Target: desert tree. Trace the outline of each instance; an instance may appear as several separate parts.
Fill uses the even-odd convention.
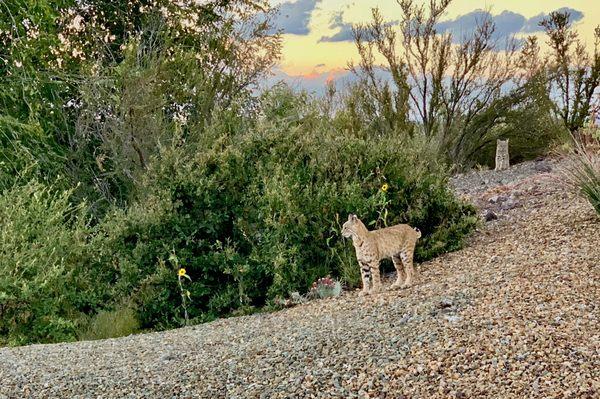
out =
[[[547,76],[548,66],[548,59],[543,54],[539,43],[539,39],[535,36],[528,36],[523,40],[520,52],[517,56],[516,63],[517,69],[514,78],[515,83],[519,85],[537,76]]]
[[[63,12],[60,22],[59,44],[55,49],[57,64],[80,65],[80,73],[76,85],[80,91],[69,102],[76,116],[75,131],[69,141],[73,153],[75,178],[92,182],[101,199],[128,201],[130,188],[140,182],[153,159],[160,156],[162,149],[174,146],[182,147],[189,153],[207,137],[207,130],[219,112],[246,112],[252,101],[255,86],[271,69],[278,60],[281,43],[280,35],[272,32],[273,10],[265,0],[196,1],[136,0],[114,2],[103,0],[82,0]]]
[[[464,142],[473,130],[468,128],[491,106],[510,105],[510,101],[495,101],[503,95],[503,89],[514,78],[516,45],[514,41],[508,40],[503,47],[495,37],[495,26],[489,17],[480,20],[471,34],[458,38],[447,32],[440,31],[439,24],[452,0],[430,0],[427,6],[419,4],[413,0],[397,0],[400,7],[400,19],[398,23],[386,22],[378,9],[374,9],[372,22],[355,26],[355,40],[361,61],[351,70],[362,75],[374,93],[385,93],[389,84],[382,78],[376,81],[375,71],[382,69],[389,73],[393,96],[397,99],[395,109],[398,116],[415,120],[427,138],[437,141],[441,150],[452,160],[462,162]],[[383,57],[385,66],[375,65],[377,56]]]
[[[136,57],[141,64],[156,56],[156,50],[162,51],[165,59],[176,58],[183,53],[193,56],[197,69],[205,79],[210,80],[211,93],[218,105],[228,105],[235,94],[244,92],[267,74],[278,59],[281,43],[280,35],[271,33],[274,11],[266,0],[215,0],[205,1],[183,0],[175,2],[164,0],[123,0],[117,1],[95,0],[83,0],[61,11],[59,39],[59,45],[54,48],[57,66],[71,62],[79,64],[120,63],[127,53],[127,45],[137,41],[140,45]]]
[[[371,121],[372,128],[379,134],[386,132],[399,132],[406,131],[413,133],[409,120],[409,112],[410,108],[406,66],[403,59],[398,56],[396,46],[396,34],[393,28],[393,24],[385,22],[378,9],[373,9],[373,22],[367,25],[357,25],[353,26],[354,41],[360,57],[358,63],[350,62],[349,69],[359,78],[358,82],[351,90],[346,102],[346,107],[360,119]],[[377,52],[386,56],[387,65],[377,65],[375,59]],[[391,78],[391,83],[385,78],[387,72]]]
[[[555,104],[555,112],[562,121],[565,127],[573,134],[583,127],[589,117],[595,92],[600,85],[600,25],[595,29],[594,36],[595,41],[593,52],[588,51],[585,44],[581,41],[577,32],[573,27],[569,13],[565,11],[556,11],[540,22],[540,26],[545,30],[551,51],[548,64],[552,89],[552,93],[556,93],[553,97]]]

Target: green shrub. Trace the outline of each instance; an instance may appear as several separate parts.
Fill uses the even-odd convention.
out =
[[[286,88],[279,87],[263,96],[264,118],[240,133],[230,128],[237,123],[232,115],[229,124],[219,122],[205,133],[217,138],[200,150],[189,147],[169,146],[151,161],[144,182],[138,189],[139,199],[127,209],[114,211],[101,223],[98,241],[103,265],[116,265],[119,275],[113,288],[122,295],[130,295],[137,305],[142,328],[166,328],[182,324],[176,270],[164,265],[173,250],[193,280],[187,286],[191,293],[190,318],[203,321],[244,308],[261,307],[268,301],[295,291],[307,292],[314,280],[328,274],[350,280],[341,256],[351,263],[350,244],[339,235],[341,222],[351,211],[372,222],[372,228],[403,222],[419,227],[424,235],[416,255],[420,261],[460,247],[464,238],[476,224],[475,210],[456,199],[447,187],[447,176],[443,168],[430,158],[425,145],[415,140],[401,140],[396,137],[363,138],[341,134],[310,98],[294,95]],[[380,189],[385,182],[390,189],[383,195]]]
[[[78,321],[86,307],[86,296],[79,294],[92,284],[86,276],[87,268],[85,250],[87,231],[82,206],[72,206],[69,200],[71,191],[55,193],[51,187],[33,181],[27,184],[3,191],[0,195],[0,241],[2,245],[0,249],[0,336],[3,343],[18,344],[33,342],[54,342],[74,339]]]
[[[327,274],[342,279],[350,287],[358,282],[351,245],[338,234],[347,213],[357,213],[374,228],[404,222],[419,227],[424,235],[415,257],[421,261],[458,247],[477,222],[473,208],[457,200],[447,187],[447,171],[431,157],[430,147],[416,139],[401,139],[396,136],[340,133],[336,120],[322,113],[320,104],[306,95],[295,95],[285,87],[277,87],[262,97],[263,116],[256,120],[243,115],[236,106],[218,113],[209,125],[193,125],[194,135],[177,130],[174,137],[148,159],[147,171],[135,183],[133,201],[126,207],[112,206],[92,228],[86,222],[87,205],[72,205],[72,190],[62,191],[55,185],[46,185],[33,181],[4,190],[0,199],[2,250],[0,254],[0,337],[12,344],[71,340],[78,337],[97,338],[131,333],[140,329],[166,329],[184,324],[180,293],[177,283],[177,268],[166,261],[173,252],[192,279],[185,287],[190,290],[189,316],[193,323],[210,320],[218,316],[251,312],[295,291],[308,292],[313,281]],[[177,135],[185,135],[189,141],[184,145]],[[132,305],[124,310],[123,302]]]
[[[108,311],[102,310],[94,316],[84,332],[78,338],[85,340],[92,340],[114,338],[125,336],[139,332],[139,322],[137,319],[137,313],[135,309],[128,305],[122,305],[114,310]]]
[[[494,167],[495,163],[496,139],[509,139],[511,164],[533,159],[537,157],[546,155],[558,146],[568,141],[569,135],[562,123],[553,114],[553,105],[547,93],[546,80],[542,77],[536,77],[520,88],[495,101],[493,105],[472,122],[469,131],[463,132],[466,136],[462,150],[462,155],[464,166],[471,166],[476,164]]]
[[[50,144],[52,140],[44,133],[40,127],[34,124],[24,124],[9,116],[0,115],[0,190],[7,189],[19,182],[26,182],[33,178],[47,179],[54,175],[60,170],[62,160],[54,147]]]
[[[280,36],[268,34],[270,12],[265,2],[238,0],[206,5],[178,4],[163,0],[144,8],[126,6],[112,2],[31,2],[17,0],[0,18],[0,56],[0,157],[0,344],[19,344],[117,336],[143,329],[161,329],[183,325],[185,317],[176,267],[184,267],[190,275],[188,313],[194,323],[220,316],[252,312],[293,291],[307,292],[312,282],[329,274],[351,286],[356,283],[351,245],[339,236],[340,222],[350,212],[358,214],[375,228],[404,221],[420,227],[425,235],[416,256],[421,260],[458,247],[475,224],[474,209],[458,201],[446,187],[447,172],[434,159],[428,145],[403,133],[404,122],[387,129],[385,117],[376,123],[358,124],[342,112],[332,118],[328,109],[304,93],[298,95],[280,85],[256,99],[253,88],[278,60]],[[351,112],[379,113],[364,100]],[[198,18],[193,30],[179,22]],[[178,265],[167,262],[170,254],[177,255]],[[390,191],[379,190],[385,182]]]

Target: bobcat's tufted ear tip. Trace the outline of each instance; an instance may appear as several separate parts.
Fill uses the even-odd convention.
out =
[[[358,217],[354,214],[349,214],[348,219],[350,221],[355,221],[357,218]]]

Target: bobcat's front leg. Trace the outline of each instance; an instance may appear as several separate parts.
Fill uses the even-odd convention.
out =
[[[370,263],[370,267],[372,275],[372,292],[379,292],[381,289],[381,279],[379,267],[379,263],[378,261],[374,261]]]
[[[370,292],[370,287],[371,269],[368,263],[366,262],[359,262],[363,287],[362,288],[360,295],[368,295]]]

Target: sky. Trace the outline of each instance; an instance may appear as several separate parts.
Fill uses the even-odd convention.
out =
[[[271,81],[285,80],[295,86],[313,91],[321,92],[326,82],[330,80],[342,81],[349,75],[347,69],[348,62],[357,59],[357,53],[352,38],[351,28],[354,23],[368,22],[371,18],[371,9],[378,6],[385,19],[391,21],[398,20],[400,16],[400,8],[395,0],[271,0],[272,4],[279,7],[280,12],[275,24],[283,33],[282,59]],[[565,8],[571,13],[571,18],[582,39],[592,48],[594,28],[600,23],[600,0],[487,0],[483,1],[465,0],[454,0],[443,17],[439,28],[452,32],[456,38],[468,32],[485,12],[489,12],[496,23],[496,35],[500,39],[514,35],[518,38],[534,34],[545,40],[537,23],[549,12]],[[414,0],[421,3],[426,0]]]

